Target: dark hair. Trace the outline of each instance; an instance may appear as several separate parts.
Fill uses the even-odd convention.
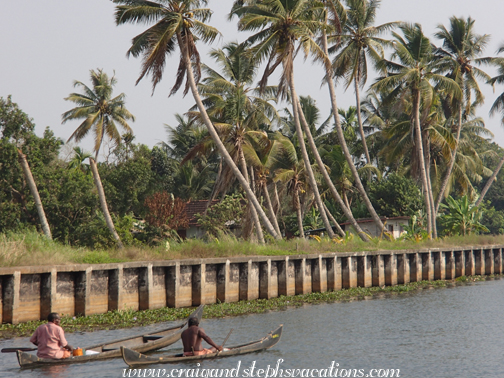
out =
[[[59,317],[59,314],[57,312],[53,312],[49,314],[47,319],[48,319],[49,322],[53,322],[55,319]]]
[[[188,324],[189,328],[191,326],[195,326],[193,325],[197,326],[199,325],[199,321],[198,318],[194,317],[190,317],[192,318],[189,318]]]

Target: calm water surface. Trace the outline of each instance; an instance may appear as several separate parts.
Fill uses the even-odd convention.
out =
[[[230,346],[260,338],[280,324],[285,324],[281,341],[272,349],[263,352],[202,362],[200,368],[235,368],[241,360],[240,375],[255,361],[256,369],[278,364],[279,359],[285,360],[279,367],[285,369],[305,368],[319,369],[328,368],[333,361],[342,369],[362,369],[365,375],[372,369],[400,369],[400,377],[450,378],[454,377],[477,378],[504,377],[504,279],[498,279],[447,288],[424,290],[408,294],[384,296],[370,300],[318,305],[309,305],[299,308],[264,314],[222,319],[204,320],[202,325],[208,334],[218,343],[224,339],[230,329],[235,328],[226,345]],[[126,364],[120,359],[99,362],[23,370],[19,368],[14,354],[0,354],[0,377],[73,377],[122,377]],[[75,334],[67,334],[68,342],[74,346],[90,345],[101,341],[119,338],[164,327],[159,325],[134,329]],[[28,337],[0,341],[0,348],[18,346],[29,346]],[[150,368],[197,368],[196,362],[174,365],[154,365]],[[166,349],[173,352],[182,350],[179,342]]]

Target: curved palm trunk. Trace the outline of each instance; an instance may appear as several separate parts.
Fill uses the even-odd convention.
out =
[[[437,238],[437,234],[436,217],[435,212],[433,195],[431,177],[431,166],[430,164],[431,160],[430,145],[430,141],[428,135],[428,131],[426,133],[425,137],[423,140],[425,144],[424,152],[425,154],[425,162],[424,162],[426,169],[426,173],[428,189],[430,203],[431,209],[431,220],[432,226],[433,238]]]
[[[418,90],[413,90],[413,110],[414,118],[415,136],[417,148],[418,158],[420,166],[423,190],[425,203],[426,207],[427,217],[427,227],[428,237],[432,239],[432,218],[431,211],[432,207],[430,202],[430,198],[428,188],[428,182],[427,180],[425,163],[420,122],[420,116],[419,112],[420,106],[420,95]]]
[[[355,78],[354,81],[355,86],[356,104],[356,108],[359,127],[359,130],[361,137],[366,158],[367,164],[370,164],[371,162],[364,131],[363,126],[361,114],[360,97],[360,92],[358,82],[359,81],[360,77],[360,68],[358,74]],[[369,175],[371,176],[371,172]],[[357,76],[359,76],[359,79],[358,78]]]
[[[301,207],[299,198],[299,194],[296,188],[295,197],[295,202],[296,212],[298,223],[298,229],[300,236],[298,237],[303,238],[305,237],[303,226],[303,219],[301,211]]]
[[[119,248],[123,248],[123,245],[119,236],[116,230],[113,222],[110,215],[106,201],[105,195],[99,174],[95,160],[89,157],[90,162],[90,166],[93,174],[94,181],[98,191],[99,199],[106,223],[109,230],[116,241]]]
[[[453,170],[454,164],[455,166],[456,157],[458,149],[460,137],[462,124],[462,106],[460,106],[459,110],[457,131],[455,148],[452,153],[450,163],[448,168],[443,179],[435,206],[435,217],[438,214],[440,205],[443,199],[445,191]]]
[[[219,152],[237,178],[245,192],[248,200],[252,203],[261,219],[268,232],[276,239],[281,239],[281,236],[277,234],[274,228],[261,207],[256,197],[245,179],[229,154],[216,131],[209,117],[203,104],[197,88],[193,73],[192,65],[187,47],[183,41],[181,35],[177,33],[177,38],[186,67],[187,75],[187,79],[192,93],[203,120],[209,132],[209,133],[217,147]]]
[[[215,198],[217,194],[217,190],[216,190],[219,184],[221,178],[223,166],[222,162],[222,158],[219,158],[219,166],[218,170],[217,175],[213,189],[206,206],[204,214],[206,215],[207,212],[209,207],[210,207],[212,202]]]
[[[302,131],[299,117],[302,112],[295,89],[294,82],[293,71],[291,70],[288,75],[289,85],[291,91],[294,120],[301,150],[301,152],[310,184],[324,224],[330,238],[334,238],[334,233],[326,214],[320,195],[313,171],[309,159],[305,144],[303,133]]]
[[[256,210],[254,206],[252,205],[251,205],[247,207],[249,207],[252,217],[256,230],[257,237],[260,244],[264,245],[265,243],[262,227]],[[245,158],[243,152],[244,151],[240,149],[239,153],[239,157],[243,175],[245,176],[245,180],[246,180],[248,184],[250,181],[248,175],[248,173]]]
[[[326,212],[328,216],[335,226],[338,232],[341,236],[345,236],[345,233],[337,221],[333,216],[325,204],[324,202],[324,207]]]
[[[353,175],[358,190],[375,224],[380,230],[384,230],[384,226],[380,218],[372,205],[362,184],[356,168],[352,161],[352,157],[348,149],[345,139],[338,113],[335,90],[334,85],[332,68],[326,64],[327,75],[326,76],[330,94],[331,102],[338,138],[345,157]],[[369,239],[358,225],[353,215],[348,218],[352,225],[357,231],[362,240],[369,241]],[[323,37],[322,37],[324,53],[328,56],[327,39],[325,32],[323,32]],[[343,211],[346,210],[342,207]]]
[[[278,214],[280,211],[280,216],[282,215],[281,210],[281,205],[276,182],[273,182],[274,189],[275,201],[276,202],[274,207],[275,211],[274,214],[277,224],[278,224]]]
[[[360,227],[350,210],[350,206],[344,202],[331,179],[323,162],[321,158],[310,131],[303,112],[299,111],[300,118],[306,134],[310,148],[314,155],[318,166],[328,186],[333,197],[338,203],[346,216],[352,224],[356,231],[360,236],[363,241],[368,241],[369,239]],[[297,99],[298,109],[301,109],[301,105],[298,97]]]
[[[348,208],[351,208],[351,206],[348,200],[348,198],[345,191],[343,191],[343,198],[344,202]]]
[[[36,208],[38,213],[44,235],[49,239],[52,240],[52,235],[39,194],[36,184],[34,180],[28,163],[25,156],[22,151],[18,149],[18,159],[23,171],[31,193],[34,199]]]
[[[478,199],[475,204],[475,206],[479,206],[481,203],[484,197],[488,191],[490,187],[495,180],[496,177],[504,164],[504,155],[501,160],[492,175],[487,182],[481,193],[479,198]]]
[[[280,235],[281,235],[281,231],[280,231],[278,223],[272,204],[270,196],[268,190],[266,182],[264,182],[263,185],[263,189],[264,195],[266,199],[266,203],[269,211],[271,220],[275,228],[276,232]]]

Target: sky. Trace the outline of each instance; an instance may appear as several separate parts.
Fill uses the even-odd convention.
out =
[[[90,70],[101,68],[110,76],[114,74],[118,81],[113,94],[126,93],[126,106],[137,120],[130,124],[136,137],[135,142],[145,144],[151,147],[163,141],[169,142],[164,124],[176,126],[175,113],[184,114],[194,103],[190,93],[183,99],[182,91],[168,98],[169,92],[174,82],[178,61],[178,53],[168,60],[163,77],[153,95],[150,77],[135,85],[140,72],[141,58],[125,57],[132,38],[146,29],[147,25],[126,25],[116,26],[114,20],[114,4],[108,0],[22,0],[10,1],[2,0],[0,16],[0,97],[12,96],[12,100],[35,121],[37,134],[41,136],[48,125],[56,136],[66,141],[80,123],[76,120],[61,124],[61,114],[75,106],[64,98],[74,91],[73,83],[76,79],[90,86]],[[499,46],[504,43],[504,31],[501,25],[504,12],[504,0],[382,0],[375,24],[393,21],[400,21],[420,23],[425,33],[434,44],[441,45],[433,36],[439,24],[449,25],[449,17],[454,16],[475,19],[475,32],[479,34],[491,34],[491,40],[485,51],[484,56],[494,56]],[[330,105],[327,87],[321,87],[323,72],[321,66],[298,56],[295,67],[296,88],[299,95],[310,96],[316,100],[323,120],[329,115]],[[198,44],[203,63],[215,68],[215,64],[207,55],[211,48],[219,48],[231,41],[243,42],[247,35],[237,31],[236,20],[228,21],[227,16],[234,0],[210,0],[208,5],[214,12],[210,24],[218,28],[222,35],[210,46]],[[486,98],[484,106],[478,110],[478,115],[484,119],[488,129],[494,133],[494,141],[504,147],[504,127],[500,124],[500,116],[489,117],[488,112],[498,95],[504,91],[504,86],[496,87],[494,92],[490,86],[481,84]],[[341,84],[337,89],[338,106],[345,108],[355,104],[355,96],[352,87],[345,92]],[[89,136],[78,144],[89,152],[93,147],[93,137]],[[496,70],[484,68],[490,75],[495,76]],[[374,77],[370,76],[367,83],[373,83]],[[106,153],[109,146],[105,145],[102,150]],[[274,79],[269,84],[277,84]]]

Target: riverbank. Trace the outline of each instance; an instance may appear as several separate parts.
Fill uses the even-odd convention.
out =
[[[360,287],[327,292],[292,296],[282,296],[275,298],[206,305],[203,318],[219,318],[283,310],[289,307],[297,307],[309,304],[340,302],[378,298],[388,295],[399,295],[425,289],[438,288],[504,277],[504,275],[492,275],[488,276],[461,276],[454,280],[419,281],[401,285],[364,288]],[[61,325],[67,333],[138,327],[163,322],[186,318],[191,312],[192,308],[171,308],[166,307],[158,309],[137,311],[128,310],[112,311],[104,314],[81,317],[62,316]],[[44,321],[31,321],[15,325],[5,324],[0,324],[0,338],[25,337],[31,335],[39,325],[45,323]]]
[[[403,240],[386,240],[375,238],[370,243],[364,243],[358,238],[351,237],[337,242],[326,239],[318,241],[314,239],[294,239],[268,242],[265,246],[237,240],[230,238],[207,242],[192,239],[179,243],[175,242],[154,247],[144,246],[130,246],[122,249],[98,250],[91,250],[84,248],[78,248],[50,240],[35,232],[0,234],[0,267],[33,266],[80,264],[100,264],[139,261],[174,260],[201,258],[215,258],[245,256],[274,256],[312,254],[321,254],[329,252],[365,252],[383,250],[413,250],[438,248],[442,250],[472,246],[504,245],[504,235],[475,235],[440,238],[435,240],[425,240],[418,242]]]

